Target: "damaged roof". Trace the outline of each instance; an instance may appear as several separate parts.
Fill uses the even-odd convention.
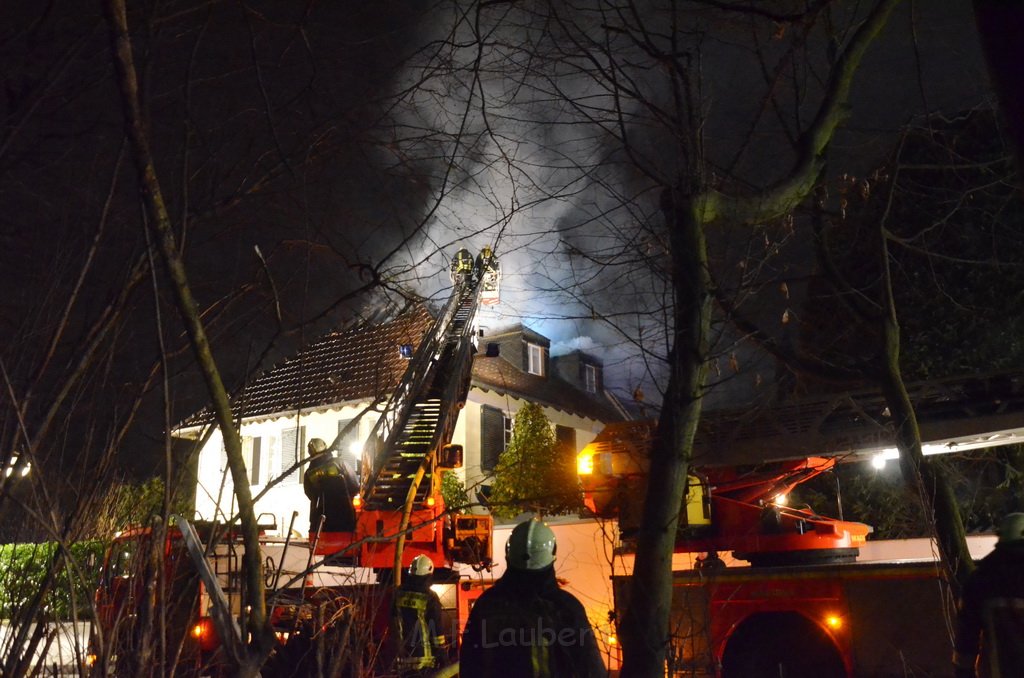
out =
[[[433,322],[432,316],[423,305],[416,305],[392,321],[376,326],[364,326],[325,335],[291,358],[263,373],[247,386],[235,403],[235,415],[242,418],[269,417],[389,396],[399,382],[409,363],[400,356],[399,347],[405,343],[416,347]],[[616,421],[625,418],[607,395],[586,393],[554,375],[542,377],[525,373],[500,357],[487,357],[481,352],[475,356],[472,375],[474,387],[520,398],[577,415],[601,421]],[[212,411],[205,409],[183,421],[179,428],[202,425],[213,421]]]
[[[345,403],[365,401],[390,394],[398,384],[409,362],[400,356],[399,347],[403,344],[417,345],[434,320],[424,306],[418,305],[391,321],[377,326],[362,326],[342,332],[332,332],[318,339],[294,356],[266,371],[245,387],[235,404],[235,415],[244,418],[280,415]],[[212,413],[208,407],[181,423],[183,428],[213,422]]]

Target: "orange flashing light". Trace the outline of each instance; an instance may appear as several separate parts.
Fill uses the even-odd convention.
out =
[[[198,642],[201,648],[205,650],[211,650],[216,648],[218,641],[216,631],[213,623],[213,619],[209,617],[200,617],[198,621],[191,627],[190,634],[193,639]]]
[[[426,502],[426,506],[431,507],[435,506],[435,501],[434,497],[430,496],[432,497],[427,497]]]
[[[828,627],[833,630],[837,630],[841,628],[843,624],[843,621],[841,617],[835,614],[826,616],[825,622]]]
[[[353,498],[352,502],[353,508],[358,509],[362,508],[362,501],[361,496],[357,494]]]

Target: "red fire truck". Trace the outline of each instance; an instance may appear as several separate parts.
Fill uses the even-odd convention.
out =
[[[833,467],[835,459],[809,458],[744,467],[712,467],[691,469],[675,552],[692,555],[692,566],[673,573],[672,642],[669,659],[670,675],[738,678],[801,676],[820,678],[863,676],[949,675],[950,626],[954,606],[934,561],[857,563],[857,556],[872,528],[862,524],[825,517],[808,508],[788,507],[784,498],[794,487]],[[643,499],[647,452],[655,429],[652,421],[611,424],[578,456],[578,467],[588,506],[598,517],[618,518],[622,551],[630,551]],[[617,618],[629,602],[629,575],[612,577]]]
[[[476,336],[474,318],[478,305],[498,302],[499,266],[489,247],[474,259],[466,250],[459,250],[451,265],[452,294],[417,347],[394,347],[408,353],[409,365],[369,437],[362,458],[362,484],[352,502],[357,522],[353,531],[317,531],[307,539],[261,538],[270,619],[280,644],[269,662],[268,675],[299,675],[331,668],[362,675],[378,662],[373,652],[386,632],[390,599],[389,573],[407,566],[416,555],[425,554],[435,563],[435,583],[452,636],[457,638],[471,599],[483,592],[479,586],[462,586],[453,565],[461,562],[481,571],[490,566],[492,526],[490,515],[448,515],[441,494],[440,470],[462,466],[462,447],[450,444],[458,414],[468,395]],[[141,652],[177,667],[178,675],[216,675],[228,668],[220,650],[222,633],[240,634],[245,619],[241,538],[232,528],[178,518],[165,531],[134,527],[117,536],[108,552],[96,596],[98,623],[93,630],[92,655],[98,675],[129,672]],[[159,638],[152,649],[138,646],[142,637]],[[164,534],[163,546],[153,549],[153,535]]]

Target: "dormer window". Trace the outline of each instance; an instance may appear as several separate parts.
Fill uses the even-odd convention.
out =
[[[545,368],[544,364],[545,348],[537,344],[527,343],[527,354],[528,360],[527,371],[531,374],[541,376],[545,376]]]
[[[583,377],[585,390],[590,393],[597,393],[598,389],[598,369],[595,365],[585,364],[583,366]]]

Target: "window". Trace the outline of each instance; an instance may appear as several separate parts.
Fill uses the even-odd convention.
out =
[[[350,469],[358,479],[361,471],[361,463],[363,447],[360,435],[360,426],[358,422],[352,424],[352,419],[343,419],[338,421],[338,435],[341,435],[350,424],[352,425],[346,434],[340,439],[337,455],[345,466]]]
[[[285,429],[282,432],[282,474],[286,471],[305,457],[305,426]],[[284,482],[299,483],[302,479],[301,469],[296,469],[287,476]]]
[[[492,471],[496,468],[500,455],[506,448],[510,436],[511,426],[510,421],[501,410],[488,406],[481,406],[480,466],[483,472],[487,473]]]
[[[343,456],[347,460],[351,458],[360,458],[362,453],[362,447],[359,432],[360,431],[359,422],[352,425],[353,419],[342,419],[338,421],[338,435],[342,435],[347,427],[352,424],[349,430],[339,442],[338,451],[339,456]]]
[[[503,412],[503,428],[504,432],[503,439],[504,444],[502,450],[508,449],[512,439],[513,426],[514,422],[514,418],[506,415]]]
[[[527,371],[531,374],[545,376],[544,365],[545,348],[537,344],[527,343],[527,359],[528,357]]]
[[[598,371],[597,366],[586,364],[583,367],[584,384],[586,392],[597,393],[598,389]]]

